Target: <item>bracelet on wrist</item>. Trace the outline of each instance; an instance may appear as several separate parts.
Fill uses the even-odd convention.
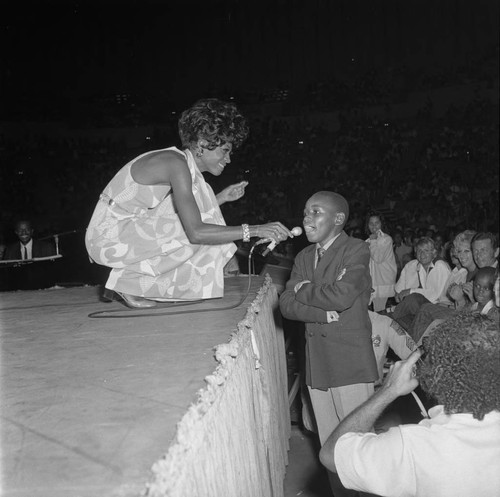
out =
[[[243,224],[241,225],[242,229],[242,238],[243,242],[249,242],[250,240],[250,229],[248,224]]]

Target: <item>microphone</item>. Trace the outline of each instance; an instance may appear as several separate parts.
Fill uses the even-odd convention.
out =
[[[273,250],[279,242],[275,241],[277,240],[272,240],[266,248],[262,253],[262,256],[265,257]],[[298,227],[294,227],[291,231],[293,237],[302,235],[302,228]]]

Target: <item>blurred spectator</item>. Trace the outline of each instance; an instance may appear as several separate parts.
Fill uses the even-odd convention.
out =
[[[397,277],[399,278],[401,271],[405,264],[411,260],[413,252],[413,247],[406,244],[402,234],[401,230],[395,230],[393,235],[394,245],[394,251],[398,270]]]
[[[370,237],[366,240],[370,248],[370,272],[372,279],[372,286],[374,293],[372,298],[373,306],[373,310],[377,312],[385,309],[388,298],[394,296],[394,286],[396,281],[397,271],[397,266],[393,248],[393,243],[392,239],[386,232],[384,218],[380,212],[372,211],[367,215],[365,227],[365,231]]]

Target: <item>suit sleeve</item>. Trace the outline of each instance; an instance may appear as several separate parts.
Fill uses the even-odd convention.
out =
[[[295,296],[295,299],[300,303],[305,304],[327,311],[334,311],[341,312],[350,308],[357,299],[360,294],[371,288],[371,279],[369,269],[370,251],[367,243],[360,243],[352,247],[347,247],[344,255],[343,264],[340,275],[330,273],[325,276],[320,284],[314,283],[309,283],[302,286]]]
[[[303,257],[299,254],[296,259],[292,270],[290,278],[286,285],[284,292],[280,295],[280,309],[284,317],[288,319],[310,323],[327,323],[327,316],[325,311],[317,307],[299,302],[296,298],[294,288],[296,284],[307,279]]]

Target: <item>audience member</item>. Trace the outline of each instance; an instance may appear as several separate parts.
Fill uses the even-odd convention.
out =
[[[379,378],[375,383],[376,388],[383,382],[384,366],[387,360],[387,354],[390,348],[400,359],[406,359],[412,352],[416,350],[417,346],[409,334],[394,320],[387,316],[369,310],[369,314],[372,325],[372,341],[378,370]]]
[[[446,248],[444,242],[444,237],[442,233],[437,231],[433,233],[432,237],[434,240],[437,253],[436,259],[441,259],[447,261],[446,252]]]
[[[417,259],[410,261],[403,269],[395,288],[397,305],[394,310],[393,316],[407,331],[418,310],[425,303],[436,303],[442,294],[446,283],[451,272],[448,264],[444,261],[435,259],[437,254],[433,239],[427,237],[423,237],[416,243],[416,253]]]
[[[498,261],[499,251],[498,238],[494,233],[488,232],[481,232],[476,234],[472,240],[472,248],[474,260],[478,268],[489,267],[498,268]]]
[[[18,241],[7,245],[4,252],[3,257],[4,260],[27,260],[35,258],[48,257],[56,254],[55,247],[51,243],[41,240],[37,240],[33,238],[34,228],[33,228],[30,220],[19,220],[15,226],[15,233],[18,237]]]
[[[470,304],[469,305],[468,310],[488,316],[489,318],[496,319],[498,323],[499,310],[495,303],[494,287],[497,276],[497,269],[487,266],[478,270],[473,281],[473,294],[475,302]]]
[[[497,468],[500,456],[500,336],[497,323],[484,316],[465,314],[446,321],[424,342],[425,360],[420,350],[414,352],[407,360],[396,363],[388,375],[383,385],[371,398],[345,418],[335,429],[321,449],[320,460],[329,470],[338,472],[342,483],[348,488],[385,496],[445,497],[468,496],[497,497],[500,493],[500,473]],[[428,418],[417,424],[407,424],[391,428],[385,433],[376,434],[372,432],[375,422],[387,406],[397,398],[413,391],[419,383],[425,392],[441,404],[430,409]]]
[[[473,299],[468,297],[469,289],[465,294],[463,289],[469,281],[472,289],[472,280],[477,272],[477,268],[472,257],[471,241],[475,234],[475,231],[467,230],[456,236],[453,246],[454,253],[458,256],[458,264],[452,271],[445,285],[442,293],[436,303],[425,303],[419,308],[417,313],[409,328],[409,333],[417,343],[423,335],[430,324],[437,319],[446,319],[452,315],[455,309],[461,309],[468,303],[470,304]]]
[[[457,235],[454,241],[454,251],[462,269],[459,272],[455,281],[450,281],[447,287],[447,297],[453,302],[456,309],[459,309],[472,301],[472,288],[471,283],[478,269],[473,257],[471,244],[476,232],[472,230],[467,230]]]
[[[368,309],[371,291],[371,279],[369,269],[370,254],[368,245],[362,241],[348,236],[343,230],[349,214],[349,207],[344,197],[332,192],[321,191],[316,193],[306,201],[303,221],[304,231],[310,244],[296,256],[290,278],[280,298],[280,308],[285,318],[306,323],[306,381],[310,395],[321,445],[341,419],[373,394],[374,382],[379,377],[371,339],[372,332]],[[345,491],[332,476],[330,480],[335,496],[344,495]]]
[[[397,276],[398,279],[403,267],[413,258],[413,248],[411,245],[407,245],[402,233],[401,230],[395,230],[393,235],[394,245],[394,251],[397,267]]]
[[[382,215],[378,212],[370,212],[367,217],[365,227],[365,231],[369,234],[369,238],[366,240],[370,248],[370,272],[372,279],[372,286],[374,290],[373,299],[373,310],[377,312],[385,309],[388,298],[394,296],[394,286],[396,281],[397,271],[397,266],[393,248],[393,242],[391,237],[385,232],[384,219]]]

